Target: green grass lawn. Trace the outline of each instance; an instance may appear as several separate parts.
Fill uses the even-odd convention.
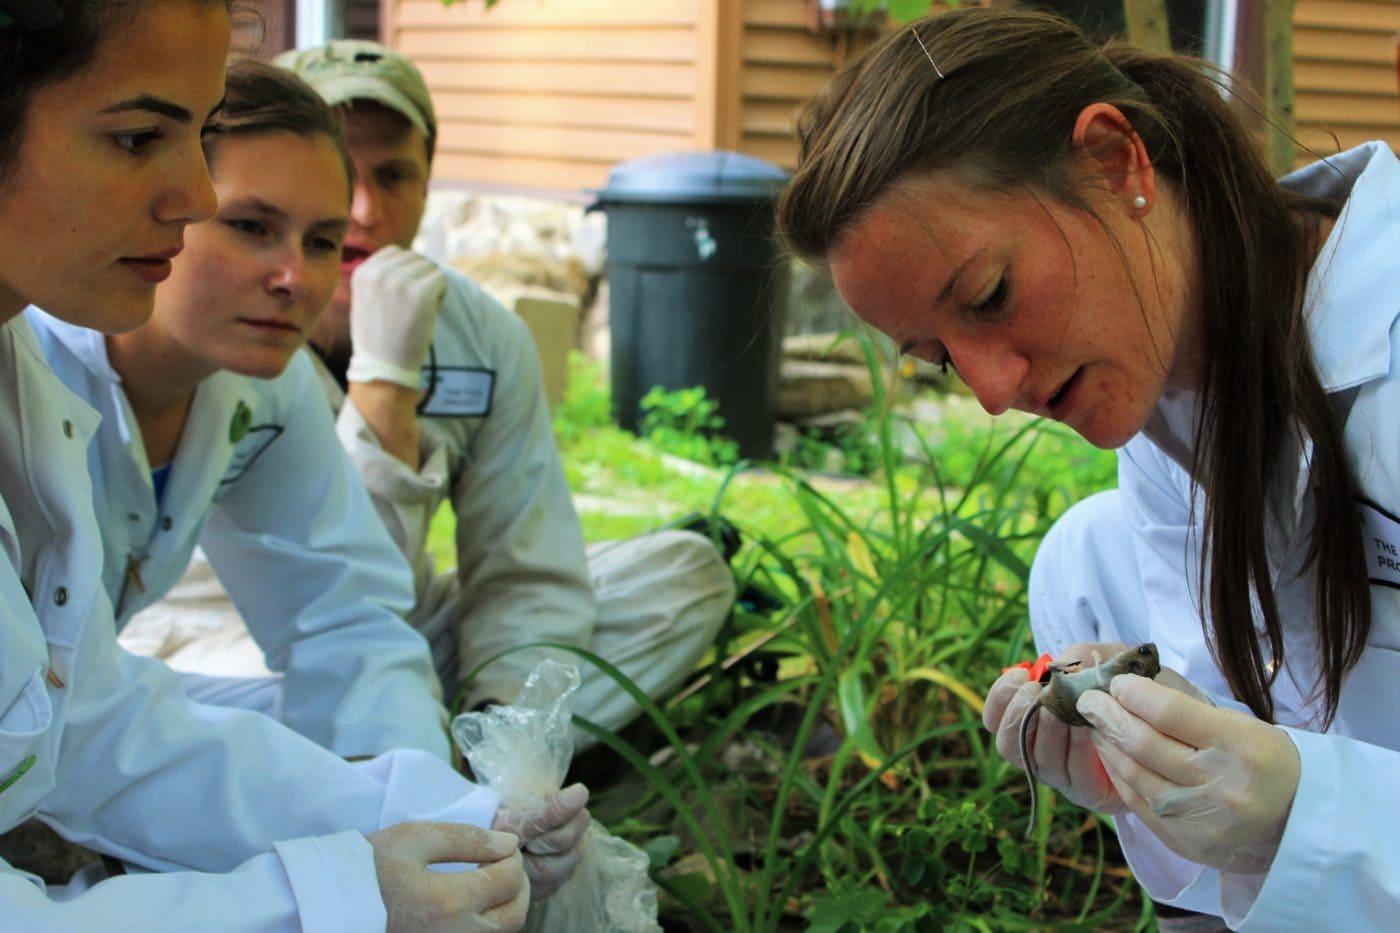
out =
[[[610,425],[605,377],[596,367],[577,364],[555,428],[588,540],[632,535],[694,512],[721,514],[739,528],[746,544],[732,563],[743,600],[709,660],[680,698],[647,707],[648,717],[621,736],[604,735],[590,763],[595,813],[617,833],[647,849],[662,892],[662,918],[672,930],[1151,930],[1151,908],[1127,874],[1108,823],[1050,797],[1031,839],[1023,839],[1028,801],[1023,773],[1002,763],[980,722],[982,696],[1003,666],[1030,656],[1024,583],[1035,545],[1067,505],[1114,482],[1114,459],[1057,426],[1017,417],[990,422],[963,398],[940,398],[937,424],[905,417],[909,399],[877,396],[875,409],[892,414],[869,418],[860,436],[843,440],[847,460],[867,465],[864,476],[811,475],[790,462],[736,467],[704,465],[672,455],[676,432],[639,439]],[[451,560],[451,515],[444,513],[434,523],[432,544],[441,564]],[[701,444],[700,459],[725,460]]]

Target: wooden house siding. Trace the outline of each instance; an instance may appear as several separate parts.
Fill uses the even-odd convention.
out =
[[[434,97],[441,124],[435,175],[439,180],[528,190],[565,191],[602,187],[616,162],[658,152],[732,148],[790,169],[796,154],[792,128],[797,110],[846,59],[859,53],[866,39],[810,30],[807,0],[502,0],[488,11],[483,0],[467,0],[445,8],[439,0],[383,0],[384,41],[408,53],[421,66]],[[1400,3],[1395,0],[1296,0],[1295,75],[1299,139],[1314,153],[1325,154],[1378,137],[1400,148],[1400,106],[1396,99],[1393,36],[1400,31]]]
[[[1394,37],[1400,32],[1400,3],[1395,0],[1297,0],[1294,15],[1294,59],[1296,110],[1299,140],[1312,152],[1300,153],[1300,162],[1312,161],[1313,154],[1324,155],[1373,139],[1385,139],[1393,148],[1400,149],[1400,103],[1397,99]]]
[[[578,189],[601,186],[616,161],[654,152],[708,148],[697,139],[703,70],[714,65],[701,43],[710,1],[693,0],[505,0],[487,11],[482,0],[471,0],[444,8],[439,0],[399,0],[391,6],[386,41],[417,61],[433,94],[440,123],[436,177],[528,189]]]

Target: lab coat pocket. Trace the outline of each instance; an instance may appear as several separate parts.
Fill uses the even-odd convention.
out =
[[[43,670],[36,670],[20,692],[0,716],[0,831],[9,828],[31,815],[54,786],[53,757],[53,711]]]

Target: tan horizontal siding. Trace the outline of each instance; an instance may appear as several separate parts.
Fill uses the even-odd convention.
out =
[[[1400,31],[1400,4],[1391,0],[1299,0],[1295,6],[1294,69],[1298,137],[1311,152],[1299,151],[1299,163],[1372,139],[1382,139],[1400,149],[1400,102],[1396,93],[1394,36]]]
[[[1393,124],[1400,124],[1400,120],[1394,95],[1382,96],[1300,91],[1297,95],[1296,104],[1298,113],[1309,122],[1317,121],[1343,125],[1384,127]]]
[[[790,0],[743,0],[743,15],[745,23],[754,27],[772,27],[803,28],[807,27],[809,15],[807,3]]]
[[[774,67],[758,65],[749,65],[744,70],[741,84],[744,100],[767,99],[789,100],[796,105],[814,96],[829,79],[833,70],[829,67]]]
[[[510,30],[442,29],[404,31],[398,48],[414,59],[451,57],[473,67],[501,61],[523,61],[542,64],[607,62],[689,64],[696,60],[695,30],[681,27],[620,29],[612,28],[548,29],[531,27]]]
[[[1331,62],[1377,63],[1389,60],[1393,62],[1393,52],[1389,35],[1381,31],[1363,32],[1314,28],[1296,28],[1294,40],[1295,59]]]
[[[580,127],[587,126],[612,129],[629,129],[640,127],[682,135],[690,132],[696,121],[694,100],[679,97],[668,99],[549,93],[479,94],[454,91],[441,91],[434,94],[439,119],[466,122]]]
[[[795,120],[800,105],[791,101],[773,100],[751,100],[746,105],[743,112],[743,133],[766,136],[789,136],[794,132]]]
[[[770,64],[783,65],[830,66],[833,60],[832,41],[828,38],[810,33],[803,28],[761,26],[747,23],[741,48],[744,62],[749,65]]]
[[[656,152],[727,145],[788,168],[795,156],[794,116],[841,64],[858,54],[869,39],[811,31],[807,0],[502,0],[488,12],[480,0],[444,7],[440,0],[389,0],[390,42],[419,61],[440,111],[443,128],[436,170],[442,178],[535,188],[599,187],[614,162]],[[1400,147],[1400,105],[1396,102],[1393,36],[1400,28],[1398,0],[1297,0],[1295,11],[1295,74],[1299,135],[1305,144],[1326,153],[1373,137]]]
[[[572,63],[500,62],[485,66],[477,66],[445,58],[437,61],[420,60],[419,64],[431,91],[452,90],[511,94],[519,92],[566,94],[573,93],[646,97],[690,97],[694,87],[694,67],[680,65],[657,65],[626,63]]]
[[[506,159],[493,155],[482,156],[477,154],[448,151],[435,156],[434,167],[435,181],[439,183],[465,182],[516,189],[547,190],[577,192],[606,187],[608,167],[564,158],[537,158],[519,155]],[[533,180],[541,180],[537,186]]]
[[[590,127],[540,126],[445,121],[440,124],[440,146],[458,152],[507,158],[522,156],[541,158],[567,157],[581,162],[610,164],[640,154],[686,148],[689,143],[689,134],[594,128]]]
[[[434,173],[441,179],[507,185],[528,189],[570,188],[604,185],[608,170],[619,161],[656,152],[696,148],[698,65],[703,56],[697,26],[698,11],[708,0],[502,0],[487,11],[482,0],[443,6],[439,0],[400,0],[391,7],[391,43],[419,63],[439,111],[439,140]]]
[[[1400,21],[1400,5],[1393,0],[1303,0],[1295,3],[1294,18],[1295,28],[1314,27],[1326,29],[1348,29],[1358,31],[1394,31]]]
[[[790,168],[794,150],[794,145],[790,135],[779,138],[757,135],[745,135],[742,151],[746,154],[786,168]]]
[[[743,65],[740,86],[741,99],[739,147],[743,152],[790,169],[795,161],[794,117],[804,102],[814,96],[842,63],[858,54],[870,42],[869,36],[850,36],[811,29],[809,7],[806,0],[735,0],[743,5],[744,26],[741,48]]]
[[[398,28],[437,27],[492,29],[513,29],[526,26],[565,27],[635,27],[641,25],[665,25],[682,26],[694,24],[697,14],[697,0],[502,0],[488,11],[481,0],[470,0],[445,7],[440,0],[400,0],[395,6],[395,21]]]
[[[1327,89],[1331,91],[1395,97],[1395,66],[1391,63],[1320,61],[1315,59],[1298,59],[1295,63],[1295,86],[1300,90]]]
[[[1299,165],[1312,161],[1317,157],[1324,157],[1378,138],[1377,134],[1368,130],[1361,130],[1340,126],[1309,125],[1304,127],[1300,127],[1296,135],[1306,150],[1299,153]],[[1393,140],[1389,140],[1393,148],[1400,149],[1400,145]]]

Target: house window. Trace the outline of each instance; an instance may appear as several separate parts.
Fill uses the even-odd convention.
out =
[[[304,48],[321,44],[330,39],[341,38],[380,39],[380,0],[296,0],[296,46]]]

